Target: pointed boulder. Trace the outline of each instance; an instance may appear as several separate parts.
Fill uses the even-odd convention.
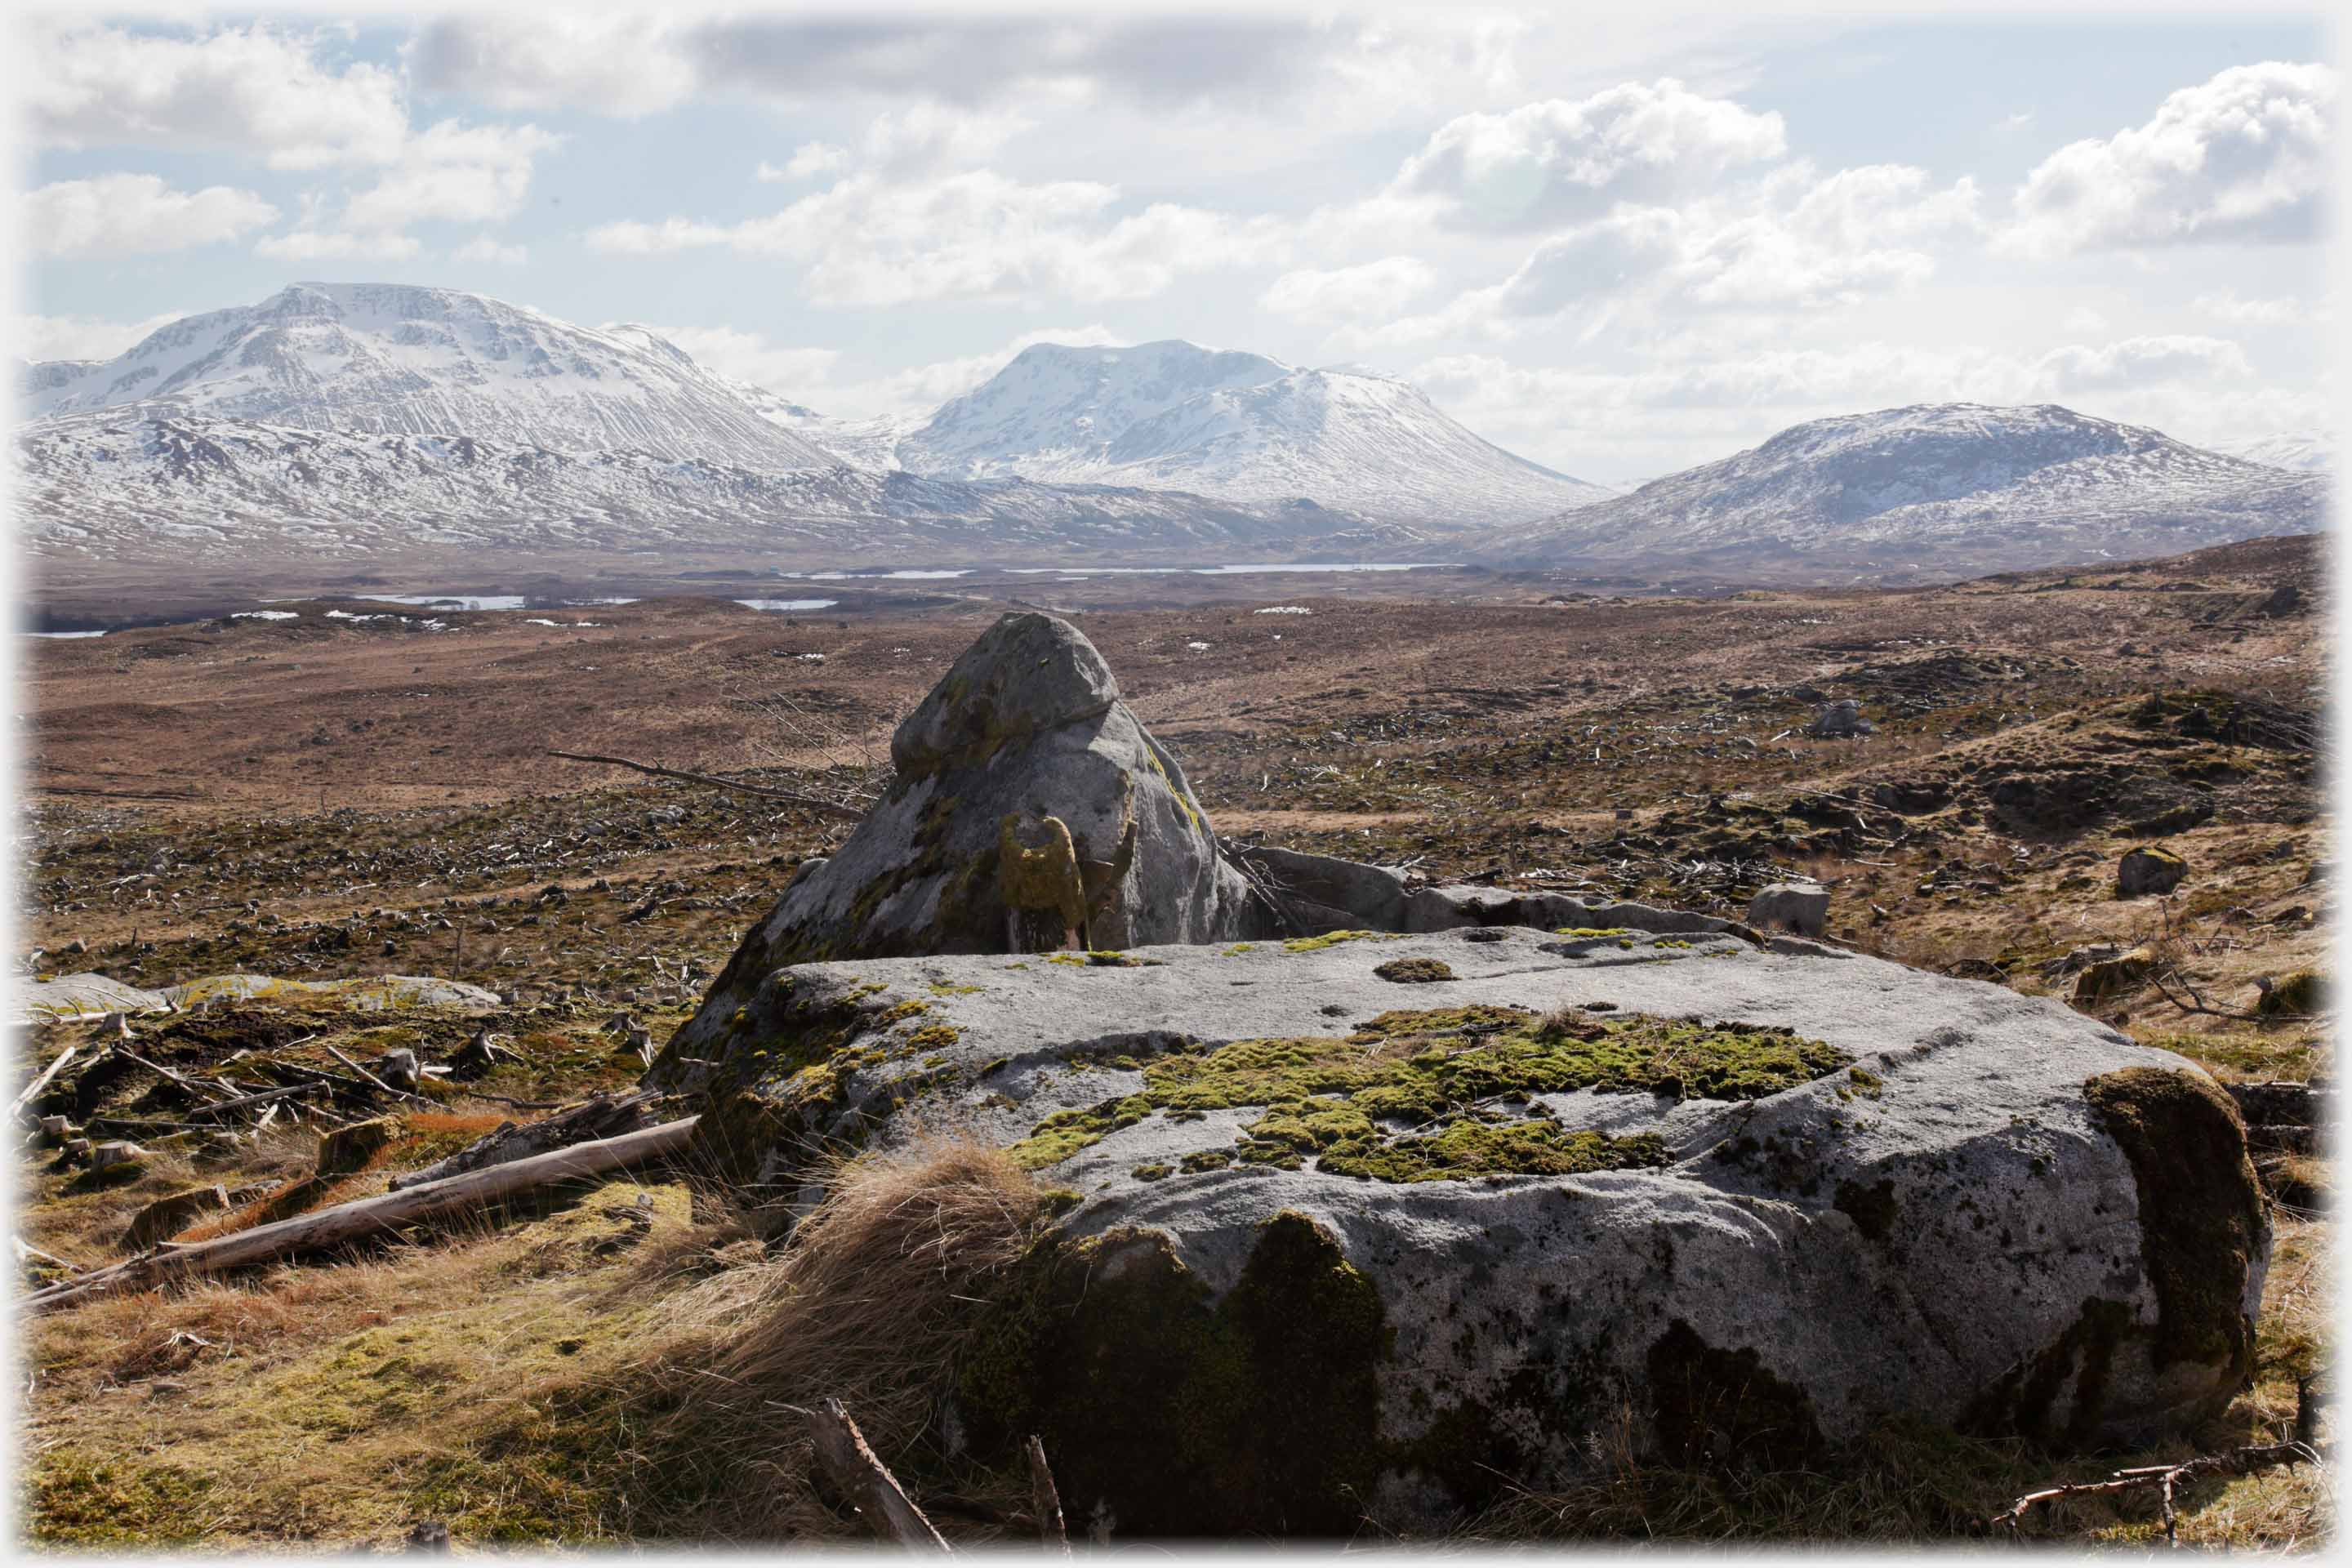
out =
[[[896,777],[887,793],[836,854],[803,866],[766,917],[748,935],[671,1050],[718,1036],[776,969],[808,962],[1220,942],[1252,933],[1248,883],[1220,858],[1213,835],[1177,763],[1125,706],[1116,679],[1097,650],[1068,622],[1040,613],[1006,614],[969,648],[892,737]]]

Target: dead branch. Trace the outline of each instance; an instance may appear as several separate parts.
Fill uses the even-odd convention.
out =
[[[2167,988],[2164,975],[2158,974],[2151,975],[2151,983],[2161,996],[2183,1012],[2241,1021],[2260,1021],[2257,1014],[2211,1006],[2177,968],[2171,974],[2189,994],[2190,1000],[2184,1002]]]
[[[2005,1527],[2014,1535],[2019,1534],[2025,1513],[2041,1503],[2077,1497],[2117,1494],[2153,1488],[2158,1492],[2168,1542],[2175,1539],[2177,1521],[2172,1500],[2174,1489],[2182,1482],[2211,1476],[2244,1476],[2281,1466],[2326,1461],[2328,1454],[2300,1441],[2241,1447],[2225,1454],[2204,1456],[2174,1464],[2134,1468],[2115,1472],[2107,1480],[2063,1484],[2027,1494],[1989,1522],[1991,1527]]]
[[[6,1120],[13,1124],[38,1097],[56,1076],[76,1055],[80,1047],[77,1045],[68,1045],[61,1052],[13,1102]]]
[[[852,1501],[869,1528],[880,1538],[913,1551],[947,1554],[951,1550],[866,1443],[841,1400],[828,1397],[808,1417],[815,1455],[836,1489]]]
[[[864,809],[802,793],[700,773],[666,768],[614,756],[551,751],[547,754],[559,758],[618,766],[652,776],[667,778],[758,797],[782,800],[848,820],[862,821],[867,814]]]
[[[1049,1555],[1069,1558],[1070,1552],[1062,1509],[1040,1436],[1032,1434],[1026,1440],[1025,1450],[1032,1480],[1033,1510],[1039,1530],[1041,1542]]]
[[[330,1043],[324,1047],[341,1062],[377,1089],[387,1095],[416,1100],[422,1103],[432,1104],[428,1098],[405,1090],[398,1089],[382,1079]]]
[[[178,1278],[214,1273],[324,1248],[480,1207],[504,1198],[554,1184],[673,1155],[683,1148],[698,1119],[692,1117],[593,1143],[583,1144],[391,1194],[358,1200],[195,1244],[170,1246],[21,1299],[20,1309],[36,1316],[117,1290],[151,1289]]]

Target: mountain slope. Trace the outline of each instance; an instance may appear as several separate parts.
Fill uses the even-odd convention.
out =
[[[838,459],[751,407],[738,390],[644,328],[606,332],[573,326],[521,307],[461,291],[394,285],[295,284],[257,305],[194,315],[158,330],[120,357],[102,363],[54,362],[32,366],[26,376],[26,412],[34,416],[135,406],[169,416],[228,417],[316,430],[463,436],[542,447],[555,452],[621,449],[780,469],[830,467]]]
[[[1832,581],[1863,574],[1881,579],[1949,577],[2031,566],[2161,555],[2243,538],[2311,531],[2324,526],[2325,480],[2183,445],[2154,430],[2092,418],[2053,405],[2011,407],[1953,404],[1912,406],[1799,424],[1748,452],[1652,481],[1628,495],[1517,528],[1496,529],[1475,542],[1471,552],[1489,561]]]
[[[2252,461],[2299,472],[2331,473],[2334,468],[2335,437],[2330,434],[2314,430],[2288,432],[2222,448],[2231,455]]]
[[[152,561],[283,563],[299,554],[361,559],[419,548],[530,553],[653,552],[675,558],[700,552],[755,552],[775,560],[817,552],[828,563],[897,560],[918,565],[1007,557],[1114,559],[1173,554],[1193,561],[1235,558],[1234,553],[1346,560],[1413,549],[1423,535],[1305,502],[1235,503],[1174,491],[1041,484],[1021,479],[951,481],[848,468],[755,468],[635,450],[568,452],[468,436],[322,431],[236,419],[165,415],[140,409],[51,416],[18,432],[19,536],[36,555]]]
[[[913,471],[965,479],[1013,474],[1042,480],[1172,487],[1237,499],[1266,500],[1303,495],[1372,515],[1440,525],[1479,526],[1530,519],[1612,494],[1508,454],[1470,433],[1403,382],[1351,371],[1297,369],[1258,354],[1213,351],[1173,339],[1129,348],[1033,346],[980,387],[950,402],[898,444],[896,460]]]

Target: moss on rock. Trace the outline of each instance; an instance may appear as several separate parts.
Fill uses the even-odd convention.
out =
[[[2247,1152],[2243,1123],[2231,1099],[2201,1072],[2143,1067],[2125,1068],[2092,1079],[2084,1086],[2095,1124],[2119,1145],[2132,1170],[2137,1193],[2142,1241],[2142,1264],[2158,1297],[2158,1319],[2152,1357],[2158,1368],[2182,1360],[2231,1369],[2232,1385],[2252,1373],[2255,1326],[2242,1307],[2269,1239],[2261,1191]]]

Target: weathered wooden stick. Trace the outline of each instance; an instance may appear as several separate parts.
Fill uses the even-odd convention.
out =
[[[716,776],[666,768],[614,756],[551,751],[547,754],[559,758],[619,766],[652,776],[664,777],[752,795],[786,801],[847,820],[863,821],[867,813],[863,809],[798,792],[745,783]]]
[[[855,1504],[867,1525],[879,1537],[916,1552],[950,1553],[950,1547],[868,1446],[840,1399],[828,1397],[809,1417],[815,1455],[837,1489]]]
[[[2019,1531],[2027,1512],[2041,1503],[2074,1497],[2117,1493],[2156,1487],[2163,1502],[2167,1538],[2173,1536],[2174,1518],[2169,1500],[2176,1483],[2210,1475],[2244,1476],[2281,1465],[2326,1461],[2329,1453],[2301,1441],[2284,1443],[2244,1447],[2225,1453],[2198,1457],[2174,1464],[2141,1467],[2114,1472],[2109,1479],[2098,1481],[2060,1484],[2022,1496],[1990,1521],[1991,1527],[2005,1527],[2013,1535]]]
[[[34,1102],[55,1077],[78,1053],[79,1046],[69,1044],[12,1104],[7,1120],[12,1123]]]
[[[118,1045],[111,1047],[112,1053],[121,1057],[137,1066],[157,1074],[192,1094],[201,1097],[209,1096],[218,1100],[220,1091],[198,1083],[170,1068],[145,1059]]]
[[[205,1115],[233,1110],[255,1105],[273,1102],[316,1092],[320,1086],[310,1084],[298,1084],[291,1086],[238,1097],[196,1107],[188,1114]]]
[[[607,1140],[578,1145],[396,1193],[355,1201],[205,1241],[137,1257],[79,1279],[26,1296],[19,1305],[35,1316],[117,1290],[146,1289],[187,1275],[214,1273],[331,1247],[481,1206],[513,1194],[671,1155],[683,1149],[698,1118],[689,1118]]]
[[[1058,1495],[1040,1437],[1033,1434],[1026,1439],[1025,1451],[1032,1479],[1033,1506],[1042,1542],[1048,1554],[1066,1558],[1071,1554]]]
[[[373,1086],[385,1094],[431,1103],[425,1097],[394,1088],[384,1082],[335,1047],[329,1043],[324,1048]]]

